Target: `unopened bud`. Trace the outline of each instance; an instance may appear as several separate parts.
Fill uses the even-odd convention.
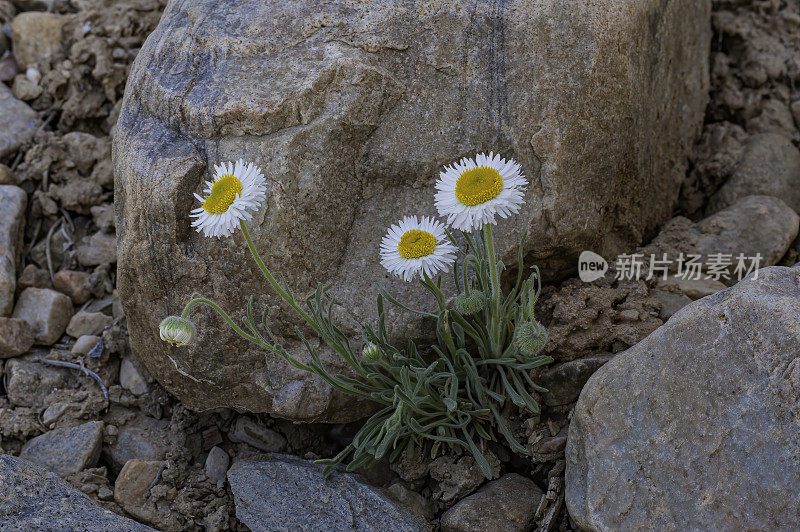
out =
[[[362,350],[362,356],[366,359],[374,362],[378,360],[382,355],[382,351],[379,346],[371,342],[364,343]]]
[[[525,357],[531,357],[537,355],[545,346],[547,339],[547,334],[546,329],[534,320],[533,322],[525,322],[517,325],[514,336],[514,342],[520,353]]]
[[[484,293],[478,290],[472,290],[469,294],[461,293],[457,296],[455,303],[455,308],[457,312],[463,315],[471,315],[483,309],[486,299]]]
[[[159,330],[161,339],[175,346],[184,346],[192,342],[195,336],[196,332],[195,326],[189,319],[177,316],[169,316],[160,322]]]

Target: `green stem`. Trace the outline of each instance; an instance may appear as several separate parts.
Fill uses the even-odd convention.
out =
[[[483,228],[487,251],[487,255],[490,271],[490,279],[492,291],[491,296],[491,332],[492,348],[496,356],[500,354],[502,347],[502,336],[500,311],[502,303],[502,298],[494,244],[491,224],[486,223]]]
[[[295,301],[293,297],[284,290],[276,280],[270,271],[266,267],[256,249],[245,225],[244,221],[240,221],[240,227],[252,256],[270,285],[276,290],[283,300],[293,307],[296,312],[310,325],[312,326],[319,335],[324,337],[323,332],[316,323]]]
[[[195,297],[186,304],[182,312],[181,317],[186,318],[192,306],[199,303],[205,304],[213,308],[234,330],[238,334],[245,339],[265,348],[271,348],[257,338],[247,333],[239,327],[221,307],[212,301],[204,297]]]

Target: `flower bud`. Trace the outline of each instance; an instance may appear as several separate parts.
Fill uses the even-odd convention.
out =
[[[169,316],[160,323],[159,328],[160,336],[162,340],[176,346],[184,346],[193,341],[196,333],[195,325],[189,319],[177,316]]]
[[[362,356],[366,359],[373,362],[377,361],[382,355],[382,351],[379,346],[371,342],[367,342],[363,345],[362,352]]]
[[[486,299],[484,293],[478,290],[472,290],[469,294],[461,293],[456,297],[455,306],[456,311],[462,315],[471,315],[483,309]]]
[[[547,339],[547,333],[544,327],[534,320],[531,322],[524,322],[517,325],[514,336],[514,342],[520,353],[525,357],[531,357],[537,355],[545,346]]]

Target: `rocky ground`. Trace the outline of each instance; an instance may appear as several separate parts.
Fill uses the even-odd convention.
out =
[[[508,410],[509,424],[527,443],[530,457],[516,455],[499,445],[491,451],[498,479],[487,483],[468,455],[409,460],[364,471],[361,479],[338,474],[326,482],[306,460],[336,454],[357,426],[296,424],[280,419],[225,410],[198,413],[186,409],[155,382],[130,354],[123,310],[115,294],[116,251],[110,142],[130,65],[145,37],[153,30],[166,3],[159,0],[0,0],[0,186],[0,317],[0,420],[0,478],[15,478],[19,498],[45,484],[52,500],[31,499],[24,503],[45,513],[58,506],[54,501],[72,500],[75,523],[115,523],[115,529],[146,529],[116,513],[160,530],[258,530],[293,521],[296,528],[315,528],[294,505],[310,489],[330,523],[392,523],[391,529],[419,530],[429,525],[446,530],[569,530],[593,521],[572,522],[564,505],[567,431],[581,388],[597,369],[650,335],[670,335],[666,321],[687,304],[731,286],[735,279],[688,281],[678,278],[616,281],[609,276],[589,285],[574,278],[545,288],[539,315],[550,330],[547,350],[557,361],[537,376],[550,391],[542,397],[542,415],[521,420]],[[800,202],[800,4],[779,0],[716,0],[713,18],[712,91],[705,126],[681,194],[680,212],[638,251],[646,255],[730,252],[762,255],[762,266],[796,264],[800,248],[797,238]],[[693,322],[703,322],[700,306],[692,306]],[[240,458],[262,457],[256,468]],[[8,509],[0,497],[0,520]]]

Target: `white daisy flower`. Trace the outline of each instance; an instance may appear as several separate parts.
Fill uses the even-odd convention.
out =
[[[444,225],[430,217],[424,216],[420,220],[415,216],[410,216],[391,226],[382,240],[380,248],[381,263],[389,272],[401,277],[406,281],[411,281],[418,273],[423,272],[432,278],[438,271],[448,271],[450,263],[454,261],[456,248],[447,238]]]
[[[435,204],[440,215],[447,217],[447,223],[457,229],[464,231],[479,230],[486,224],[495,224],[495,213],[505,218],[518,212],[524,200],[524,191],[527,183],[521,171],[521,166],[512,159],[506,160],[490,152],[489,154],[478,154],[474,160],[466,158],[445,168],[436,184]]]
[[[252,163],[245,164],[240,158],[235,164],[230,162],[215,166],[215,178],[205,183],[206,187],[202,197],[195,193],[195,197],[202,203],[200,207],[191,211],[190,216],[196,219],[190,224],[206,236],[219,238],[230,235],[238,227],[241,220],[248,220],[252,218],[252,211],[258,208],[266,197],[266,181],[260,169]]]

